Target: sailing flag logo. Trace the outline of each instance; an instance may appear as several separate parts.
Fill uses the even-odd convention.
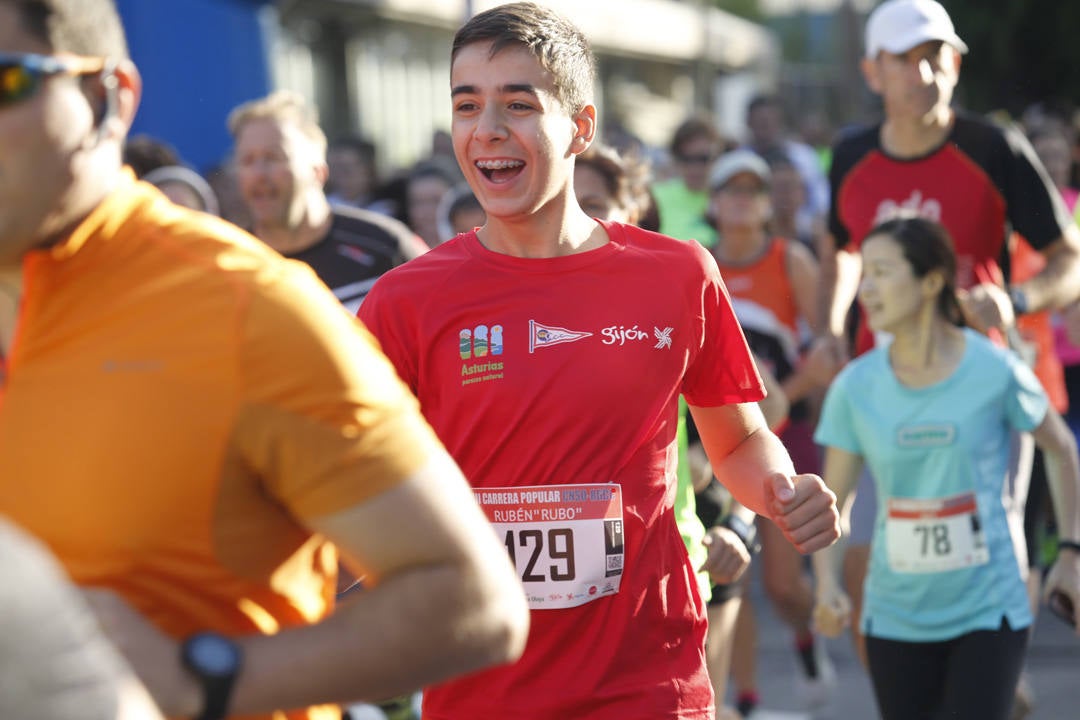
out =
[[[592,332],[574,331],[559,327],[544,325],[530,319],[530,334],[529,349],[530,355],[538,348],[574,342],[592,336]]]

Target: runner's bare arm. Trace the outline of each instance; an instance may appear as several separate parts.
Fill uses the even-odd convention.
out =
[[[1078,456],[1077,442],[1068,426],[1058,412],[1050,408],[1042,422],[1033,432],[1033,438],[1045,456],[1048,482],[1053,500],[1059,537],[1069,539],[1080,539],[1080,460]]]
[[[529,615],[520,583],[457,467],[446,455],[439,455],[403,483],[351,509],[314,519],[309,525],[337,544],[347,563],[371,585],[317,625],[238,639],[245,653],[229,712],[241,715],[333,702],[375,700],[398,695],[456,675],[516,659],[523,651]],[[111,639],[121,647],[168,716],[191,717],[200,712],[202,697],[189,676],[180,668],[178,643],[161,634],[113,593],[88,592]]]
[[[779,439],[767,427],[760,410],[755,403],[747,403],[704,408],[691,406],[690,410],[697,425],[703,446],[718,479],[729,488],[738,501],[755,512],[773,520],[792,544],[802,552],[812,552],[833,542],[839,537],[839,525],[834,496],[824,485],[820,477],[810,474],[795,474],[790,457]]]
[[[1075,437],[1061,416],[1051,408],[1042,422],[1033,433],[1033,437],[1045,456],[1047,477],[1053,503],[1059,538],[1074,542],[1080,541],[1080,464]],[[1044,599],[1048,599],[1052,592],[1062,592],[1071,598],[1073,607],[1080,607],[1080,552],[1075,547],[1061,550],[1044,583]],[[1076,630],[1080,634],[1080,623]]]
[[[767,396],[757,404],[769,428],[774,431],[786,422],[790,408],[790,402],[781,385],[774,375],[757,356],[753,356]],[[688,448],[688,459],[694,491],[699,493],[706,488],[712,480],[714,474],[700,442],[691,442]],[[754,517],[750,513],[750,521]]]
[[[842,338],[849,308],[856,298],[862,268],[861,257],[858,253],[836,247],[835,238],[829,233],[821,245],[825,251],[820,261],[820,269],[818,330],[822,335]]]
[[[1064,325],[1067,339],[1071,344],[1080,346],[1080,298],[1065,307],[1060,314]]]
[[[790,398],[781,384],[773,373],[755,356],[755,363],[766,391],[766,398],[757,403],[769,428],[775,431],[787,421],[790,409]]]
[[[1080,298],[1080,227],[1074,224],[1067,227],[1062,237],[1045,248],[1041,251],[1046,261],[1044,269],[1034,277],[1020,284],[1028,305],[1028,311],[1033,312],[1045,309],[1059,309]]]

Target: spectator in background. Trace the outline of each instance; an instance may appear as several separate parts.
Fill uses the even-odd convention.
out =
[[[378,186],[376,148],[372,141],[356,136],[346,136],[335,139],[327,148],[327,164],[328,172],[325,190],[329,201],[333,204],[343,204],[356,207],[366,207],[373,201],[373,191]]]
[[[444,242],[462,233],[470,231],[483,225],[486,220],[486,215],[482,206],[467,183],[461,182],[444,195],[437,210],[440,239]]]
[[[826,113],[820,110],[814,110],[802,114],[798,127],[799,138],[816,153],[821,172],[827,177],[831,165],[833,132],[831,124]]]
[[[161,167],[182,165],[179,154],[171,145],[161,140],[148,135],[136,135],[127,139],[124,145],[122,159],[125,164],[131,167],[137,178],[142,178],[146,173]]]
[[[388,270],[423,253],[427,248],[408,228],[393,219],[365,209],[329,203],[324,190],[328,172],[325,135],[302,97],[287,91],[279,91],[236,107],[229,115],[228,126],[234,139],[239,188],[252,218],[252,232],[263,242],[287,257],[306,262],[352,313],[357,309],[377,278]]]
[[[806,202],[800,212],[804,217],[800,222],[809,224],[825,217],[829,207],[829,186],[827,177],[821,167],[817,152],[806,144],[791,137],[787,126],[783,102],[778,96],[765,94],[754,97],[747,106],[746,121],[748,132],[747,147],[768,160],[779,155],[787,157],[798,170],[803,179],[806,191]]]
[[[428,247],[435,247],[443,241],[439,228],[438,209],[443,198],[459,179],[445,169],[445,163],[433,160],[418,162],[409,173],[406,188],[406,202],[405,211],[406,223],[412,231],[426,243]]]
[[[769,223],[771,232],[775,235],[789,240],[796,241],[806,247],[817,256],[825,233],[825,217],[809,217],[800,211],[805,207],[807,196],[805,182],[798,170],[785,154],[766,158],[771,173],[770,194],[772,213]]]
[[[651,191],[659,217],[661,233],[682,240],[695,240],[707,248],[716,242],[715,232],[706,217],[709,204],[709,197],[707,185],[709,169],[713,162],[726,148],[726,144],[711,118],[695,116],[686,120],[675,131],[670,146],[671,159],[675,169],[675,176],[652,184]]]
[[[431,158],[444,158],[456,167],[456,160],[454,157],[452,137],[448,131],[439,129],[434,131],[432,135],[431,150]]]
[[[230,153],[222,162],[208,170],[205,177],[219,203],[219,213],[221,217],[237,226],[250,231],[252,223],[250,213],[239,188],[234,155]]]
[[[711,250],[731,298],[732,305],[753,354],[776,378],[789,404],[788,422],[777,432],[799,473],[820,473],[820,460],[813,436],[809,398],[829,381],[827,370],[819,375],[817,357],[804,361],[801,355],[804,334],[810,338],[816,326],[816,301],[819,270],[812,253],[802,244],[772,235],[769,230],[771,172],[764,159],[749,149],[740,149],[721,155],[710,171],[711,206],[709,214],[716,224],[717,241]],[[813,593],[802,558],[784,539],[781,530],[766,519],[758,519],[757,528],[762,547],[761,564],[764,587],[777,612],[793,631],[793,649],[797,662],[796,687],[805,705],[814,707],[826,703],[836,680],[833,666],[811,628]],[[732,662],[738,710],[746,716],[758,702],[754,648],[748,643],[741,643],[750,653],[737,652]],[[754,629],[753,607],[745,602],[740,610],[739,631]]]
[[[1028,131],[1028,138],[1054,185],[1060,192],[1070,213],[1077,209],[1077,201],[1080,196],[1080,190],[1072,186],[1071,179],[1073,166],[1071,138],[1065,124],[1049,123],[1043,127]]]
[[[174,203],[181,206],[215,215],[219,214],[218,200],[208,182],[196,172],[184,166],[175,165],[159,167],[147,173],[142,179],[156,186]]]

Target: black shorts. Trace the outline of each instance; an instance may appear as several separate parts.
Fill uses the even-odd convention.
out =
[[[1029,635],[1028,629],[1013,630],[1005,619],[997,630],[974,631],[946,641],[936,642],[904,642],[866,635],[866,648],[875,696],[883,720],[906,720],[943,717],[952,720],[1008,720],[1022,667]]]

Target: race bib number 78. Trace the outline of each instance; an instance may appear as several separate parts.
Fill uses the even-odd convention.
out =
[[[889,565],[895,572],[918,573],[933,573],[966,568],[984,564],[990,559],[979,520],[976,497],[970,492],[949,497],[924,499],[890,498],[887,507],[886,540]]]
[[[574,485],[538,486],[474,489],[474,496],[505,546],[524,586],[530,607],[534,609],[554,609],[574,607],[618,592],[623,568],[624,550],[622,494],[620,486],[613,484],[582,484]]]

